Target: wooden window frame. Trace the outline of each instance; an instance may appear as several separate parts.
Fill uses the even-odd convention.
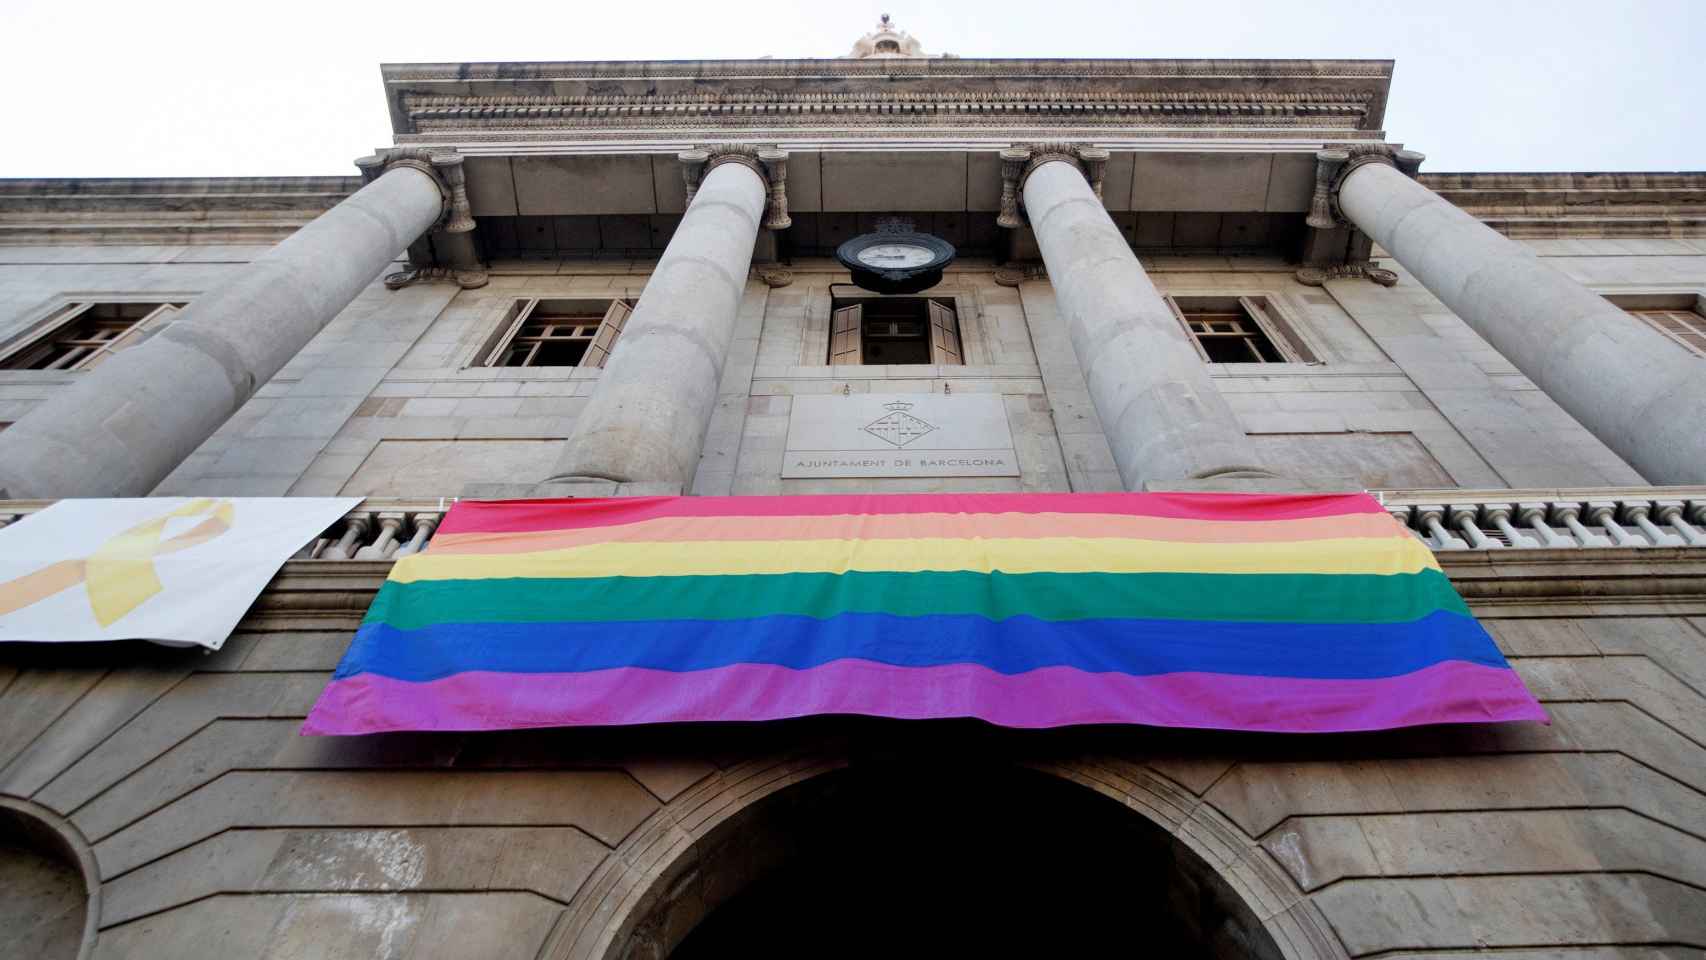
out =
[[[1698,309],[1682,308],[1624,308],[1626,312],[1698,357],[1706,358],[1706,317]],[[1670,324],[1684,327],[1682,331],[1674,330]]]
[[[964,341],[958,306],[952,297],[884,297],[832,298],[830,325],[828,361],[831,366],[863,366],[864,312],[865,302],[885,299],[925,301],[923,321],[931,358],[929,364],[902,364],[898,366],[964,365]],[[845,307],[833,307],[835,300],[852,300]]]
[[[134,345],[171,322],[188,301],[181,298],[166,300],[139,297],[118,299],[79,299],[64,303],[8,348],[0,349],[0,369],[17,371],[52,372],[88,371],[97,367],[119,351]],[[134,305],[154,307],[133,320],[106,320],[87,316],[101,307],[122,307]],[[109,337],[68,337],[70,331],[88,322],[113,331]],[[46,366],[38,367],[33,365],[65,348],[65,353]]]
[[[1245,362],[1263,364],[1312,364],[1320,362],[1291,324],[1278,315],[1269,298],[1257,296],[1222,297],[1187,295],[1165,295],[1164,299],[1176,320],[1201,359],[1206,363]],[[1259,356],[1247,361],[1217,361],[1211,358],[1191,324],[1187,310],[1199,307],[1224,314],[1243,313],[1281,359],[1268,360]],[[1180,303],[1184,299],[1189,307]]]
[[[1632,318],[1659,333],[1692,355],[1706,359],[1706,293],[1696,289],[1676,290],[1670,291],[1646,291],[1605,293],[1601,294],[1606,300]],[[1652,314],[1663,314],[1687,328],[1680,332],[1669,328]],[[1680,318],[1671,316],[1681,314]]]
[[[588,346],[573,368],[601,369],[606,365],[634,309],[634,303],[627,298],[533,298],[517,298],[507,310],[499,333],[482,348],[475,366],[488,367],[511,366],[521,368],[544,366],[530,362],[546,342],[584,341]],[[604,304],[604,314],[598,323],[565,321],[548,327],[561,326],[592,330],[591,334],[560,337],[551,332],[534,342],[527,361],[514,366],[502,363],[540,309],[541,304],[582,299]]]

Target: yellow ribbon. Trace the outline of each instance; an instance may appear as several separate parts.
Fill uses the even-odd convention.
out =
[[[153,564],[154,558],[204,543],[230,530],[234,522],[234,506],[229,500],[196,499],[163,516],[136,525],[110,538],[87,558],[60,561],[0,585],[0,617],[84,582],[93,613],[102,628],[112,624],[164,589]],[[169,520],[206,514],[207,518],[190,529],[169,539],[161,540]]]

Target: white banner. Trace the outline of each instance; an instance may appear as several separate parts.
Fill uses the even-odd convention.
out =
[[[0,641],[67,642],[137,639],[218,649],[286,559],[359,503],[361,498],[160,498],[63,500],[0,530]]]

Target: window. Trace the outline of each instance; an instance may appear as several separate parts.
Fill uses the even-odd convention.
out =
[[[512,304],[497,334],[485,347],[479,357],[479,365],[510,367],[604,367],[634,307],[629,300],[521,299]]]
[[[1314,362],[1315,358],[1296,334],[1276,317],[1265,297],[1165,297],[1167,302],[1204,360],[1213,363],[1281,363]]]
[[[833,300],[829,363],[839,365],[963,364],[963,353],[956,314],[951,301],[923,298],[883,297]]]
[[[171,321],[185,304],[153,302],[72,302],[59,309],[37,328],[46,330],[9,349],[0,348],[0,369],[29,370],[85,370],[94,368],[116,352],[139,342]]]
[[[1697,355],[1706,356],[1706,317],[1695,309],[1678,307],[1667,309],[1648,309],[1626,308],[1629,314],[1639,319]]]

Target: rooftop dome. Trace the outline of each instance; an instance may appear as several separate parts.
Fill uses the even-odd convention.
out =
[[[843,59],[898,58],[924,58],[930,56],[924,52],[919,41],[895,26],[889,14],[884,13],[875,30],[861,37],[854,45],[852,51]]]

